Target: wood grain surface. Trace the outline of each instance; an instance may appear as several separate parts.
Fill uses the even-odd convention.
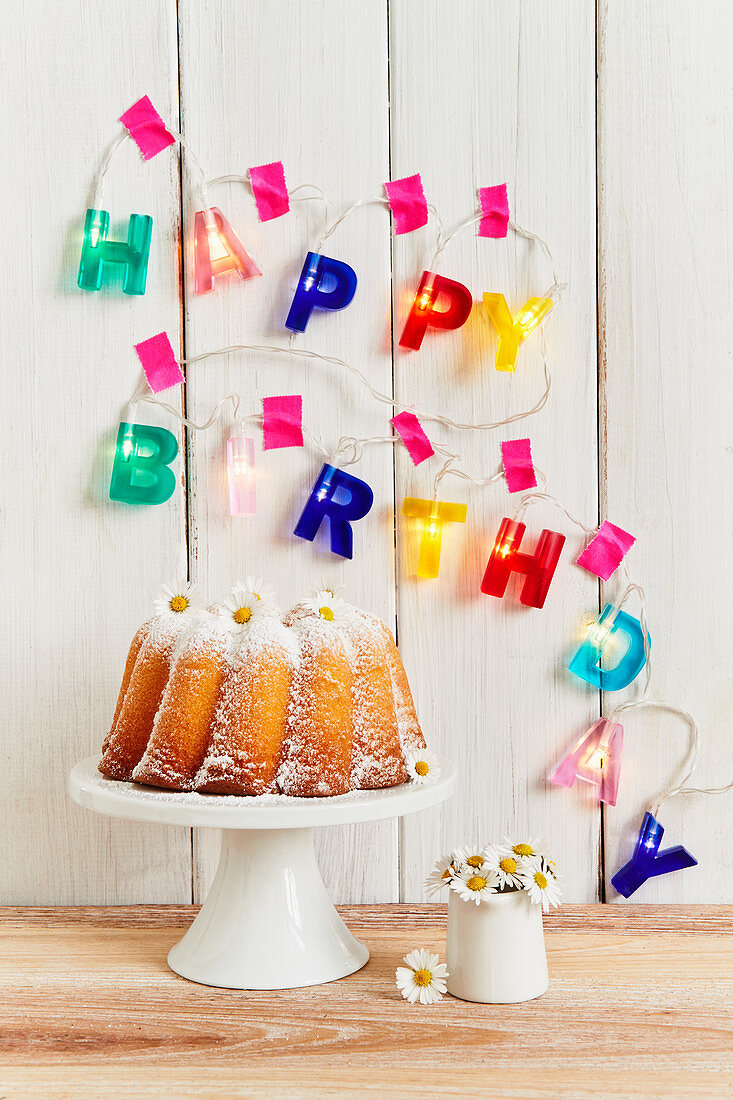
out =
[[[357,974],[323,987],[267,993],[212,989],[182,980],[166,968],[165,955],[195,912],[194,907],[0,910],[0,1095],[9,1100],[19,1097],[218,1096],[339,1096],[344,1095],[534,1097],[722,1097],[730,1095],[733,1078],[732,990],[733,968],[732,907],[572,906],[546,919],[550,990],[538,1001],[506,1006],[474,1005],[446,997],[436,1006],[422,1009],[405,1005],[394,986],[394,971],[405,951],[420,945],[444,954],[444,906],[342,906],[341,913],[372,951],[369,964]]]

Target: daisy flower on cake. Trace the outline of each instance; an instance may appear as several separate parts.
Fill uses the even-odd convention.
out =
[[[185,580],[181,580],[163,585],[157,598],[154,603],[155,612],[159,616],[168,616],[176,618],[190,613],[200,608],[195,585]]]
[[[419,786],[436,782],[440,777],[441,772],[439,758],[433,753],[425,748],[417,751],[410,751],[405,758],[405,764],[411,780]]]
[[[446,991],[446,980],[448,976],[446,965],[439,963],[439,956],[422,949],[410,951],[403,959],[407,967],[398,967],[395,974],[397,987],[405,1000],[412,1004],[419,1003],[425,1005],[437,1003]]]
[[[337,625],[344,622],[348,619],[350,611],[349,605],[337,596],[333,590],[323,588],[316,591],[311,599],[305,601],[305,606],[315,615],[327,622]]]
[[[469,867],[464,867],[450,880],[450,887],[463,901],[470,901],[478,905],[487,900],[496,892],[499,882],[498,875],[487,867],[483,867],[479,870]]]
[[[224,602],[220,613],[226,626],[233,632],[243,632],[249,629],[266,610],[262,597],[253,591],[246,582],[240,582],[233,587],[229,596]]]
[[[244,582],[240,582],[239,587],[245,592],[253,597],[261,604],[263,608],[272,609],[275,605],[275,594],[273,589],[259,578],[248,576]]]

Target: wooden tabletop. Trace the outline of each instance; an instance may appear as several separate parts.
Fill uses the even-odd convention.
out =
[[[551,989],[540,1000],[509,1006],[474,1005],[447,996],[434,1007],[414,1007],[403,1002],[394,984],[394,970],[407,950],[421,945],[444,954],[446,913],[443,905],[342,906],[342,916],[373,953],[363,971],[330,985],[280,992],[244,992],[204,987],[183,980],[166,968],[166,953],[197,912],[193,906],[147,906],[114,908],[0,909],[0,1097],[74,1097],[341,1096],[348,1092],[386,1096],[637,1097],[720,1097],[733,1095],[733,1031],[731,1024],[733,973],[733,907],[567,906],[546,920]]]

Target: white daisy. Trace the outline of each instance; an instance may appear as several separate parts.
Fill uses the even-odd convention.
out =
[[[446,980],[448,976],[446,965],[439,963],[439,956],[422,949],[409,952],[403,959],[408,967],[398,967],[396,971],[396,984],[404,999],[413,1004],[418,1002],[424,1005],[437,1003],[446,991]]]
[[[487,863],[489,849],[485,846],[474,845],[473,847],[459,847],[454,850],[453,857],[457,869],[464,869],[468,868],[479,872]]]
[[[327,578],[321,578],[320,582],[313,590],[313,597],[324,591],[334,597],[340,596],[343,591],[345,586],[341,583],[337,583],[332,581]]]
[[[249,590],[246,584],[240,583],[233,587],[229,597],[224,601],[221,611],[225,624],[234,632],[242,632],[247,630],[263,613],[265,609],[261,598],[253,592]]]
[[[512,848],[504,846],[490,846],[487,850],[487,861],[486,866],[495,872],[498,878],[500,888],[505,890],[512,889],[523,889],[522,875],[529,872],[532,868],[531,858],[514,853]]]
[[[506,835],[502,847],[508,850],[511,854],[521,857],[547,857],[548,846],[545,841],[535,838],[531,838],[517,842],[511,840]]]
[[[531,904],[541,904],[544,912],[548,912],[551,906],[558,906],[560,902],[560,890],[557,878],[551,874],[546,864],[532,868],[527,874],[522,876],[523,888],[528,892]]]
[[[496,873],[485,867],[478,871],[471,868],[464,868],[450,881],[450,888],[456,892],[462,900],[472,902],[478,905],[489,898],[495,893],[498,886],[498,877]]]
[[[305,602],[305,606],[315,615],[328,622],[336,624],[343,623],[348,617],[350,609],[348,605],[331,591],[326,589],[319,589],[311,599]]]
[[[157,598],[154,603],[155,612],[159,616],[164,615],[174,617],[187,614],[198,609],[199,604],[195,585],[184,580],[163,585]]]
[[[241,588],[251,595],[266,608],[272,608],[275,604],[275,593],[273,589],[259,578],[248,576],[244,582],[240,582]]]
[[[456,873],[457,868],[454,863],[452,854],[441,857],[436,863],[424,883],[424,887],[429,897],[439,893],[443,888],[449,884],[450,880]]]
[[[422,785],[434,783],[440,778],[441,772],[439,758],[427,749],[408,753],[405,759],[405,764],[412,782]]]

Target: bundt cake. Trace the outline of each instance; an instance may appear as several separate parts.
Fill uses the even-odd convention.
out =
[[[110,732],[104,743],[99,770],[108,777],[176,790],[242,795],[336,796],[352,790],[390,787],[408,780],[408,764],[418,781],[426,764],[414,771],[415,754],[427,756],[405,672],[390,631],[378,618],[349,605],[325,588],[281,617],[270,592],[254,581],[237,584],[224,604],[199,609],[191,585],[167,586],[156,605],[157,616],[139,629],[131,644]]]

